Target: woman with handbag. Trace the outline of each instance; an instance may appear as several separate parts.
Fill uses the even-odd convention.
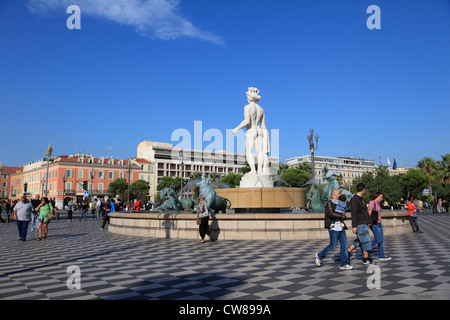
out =
[[[383,194],[379,192],[374,192],[372,195],[372,199],[368,206],[368,211],[372,221],[371,229],[375,238],[372,242],[372,248],[374,245],[378,245],[378,254],[380,261],[388,261],[392,259],[391,257],[386,257],[384,251],[384,235],[383,228],[381,222],[381,202],[383,199]]]
[[[205,195],[201,194],[203,195],[200,195],[200,201],[197,208],[197,223],[199,226],[199,231],[201,239],[200,243],[205,243],[205,235],[208,235],[210,243],[211,241],[211,233],[209,227],[209,209],[205,200]]]

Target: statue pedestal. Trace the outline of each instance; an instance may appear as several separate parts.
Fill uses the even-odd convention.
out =
[[[263,187],[263,188],[267,187],[271,188],[275,186],[274,185],[273,179],[271,175],[260,175],[251,173],[247,173],[241,178],[240,187],[241,188],[256,188]]]

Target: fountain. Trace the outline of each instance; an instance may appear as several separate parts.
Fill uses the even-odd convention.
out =
[[[324,212],[325,205],[331,198],[332,190],[336,189],[340,189],[341,195],[346,195],[346,201],[348,204],[353,196],[353,194],[349,191],[340,187],[339,183],[336,178],[340,176],[340,171],[336,171],[328,169],[325,165],[322,171],[323,175],[327,182],[323,188],[322,194],[315,187],[315,181],[310,182],[313,184],[306,196],[307,200],[310,204],[308,211],[315,213],[320,213]]]
[[[241,129],[246,128],[246,158],[251,170],[244,175],[238,188],[228,188],[223,183],[220,188],[203,175],[201,180],[190,181],[180,192],[180,194],[195,187],[200,187],[200,193],[205,194],[207,203],[214,211],[211,221],[211,231],[214,239],[227,240],[277,240],[328,239],[328,230],[324,228],[323,216],[324,206],[328,200],[333,189],[341,189],[341,193],[346,194],[348,202],[353,194],[340,188],[336,178],[340,174],[326,168],[323,173],[329,183],[323,188],[323,196],[315,187],[315,181],[307,194],[312,206],[310,212],[302,214],[290,214],[289,208],[306,208],[306,196],[304,188],[292,188],[288,185],[276,187],[282,180],[277,174],[276,164],[270,167],[268,155],[270,151],[269,135],[266,127],[264,110],[256,103],[261,99],[257,88],[249,88],[247,93],[248,104],[244,109],[244,121],[232,131],[235,135]],[[191,212],[196,203],[196,197],[178,200],[179,196],[174,190],[163,190],[162,195],[165,200],[159,213],[138,213],[116,212],[110,214],[111,222],[108,228],[111,232],[128,235],[158,238],[198,239],[199,234],[196,215]],[[409,231],[409,216],[407,212],[383,213],[383,226],[385,234],[396,234]],[[224,211],[231,206],[236,214],[215,214]],[[252,154],[254,147],[257,155]]]

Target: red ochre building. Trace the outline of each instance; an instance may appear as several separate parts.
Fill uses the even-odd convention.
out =
[[[48,164],[48,183],[46,183],[47,169],[47,158],[26,164],[22,167],[9,167],[5,166],[1,173],[2,199],[19,199],[25,192],[28,197],[33,197],[37,194],[44,196],[47,184],[48,191],[47,196],[55,199],[57,208],[63,209],[63,200],[69,197],[78,202],[82,202],[86,192],[83,188],[83,182],[87,180],[87,190],[90,196],[102,198],[108,196],[109,184],[118,178],[123,178],[132,183],[140,179],[148,181],[152,180],[148,173],[153,172],[153,166],[149,160],[134,158],[125,160],[106,158],[107,157],[96,158],[88,154],[75,154],[50,157]],[[24,188],[26,183],[26,193]]]

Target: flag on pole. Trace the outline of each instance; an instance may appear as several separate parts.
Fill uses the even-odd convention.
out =
[[[391,166],[391,163],[387,155],[387,165],[388,167]]]
[[[396,170],[397,168],[397,166],[395,158],[394,159],[393,166],[393,170]]]

